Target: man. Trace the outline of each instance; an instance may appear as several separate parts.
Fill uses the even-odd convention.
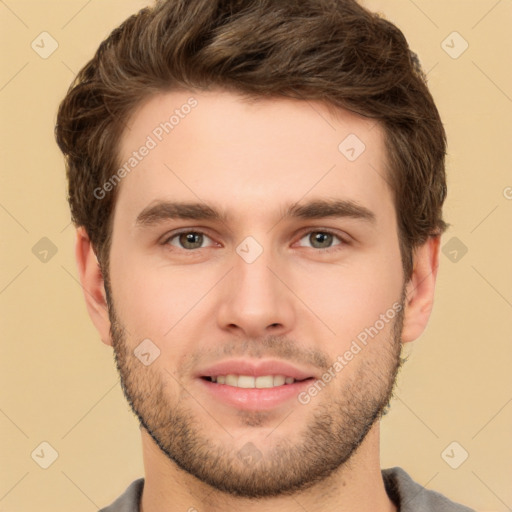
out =
[[[76,257],[89,313],[104,343],[113,347],[124,393],[140,422],[145,474],[105,511],[335,510],[340,511],[470,511],[415,483],[401,468],[379,469],[379,420],[389,402],[401,361],[401,345],[420,337],[432,309],[446,191],[444,167],[445,132],[417,62],[399,29],[350,0],[186,0],[162,0],[125,21],[101,46],[76,79],[59,109],[56,138],[67,159],[70,207],[77,230]]]

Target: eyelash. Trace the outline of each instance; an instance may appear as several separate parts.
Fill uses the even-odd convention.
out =
[[[342,237],[338,234],[328,229],[316,228],[308,231],[302,232],[298,241],[302,240],[306,236],[315,233],[329,234],[338,239],[340,243],[327,248],[319,248],[310,247],[319,253],[329,253],[338,250],[342,246],[350,245],[350,242]],[[211,240],[211,237],[206,232],[199,229],[184,229],[167,236],[162,243],[162,245],[170,245],[170,241],[182,234],[187,233],[202,234]],[[189,253],[194,253],[200,249],[204,249],[209,247],[201,247],[194,249],[187,249],[180,247],[177,248]]]

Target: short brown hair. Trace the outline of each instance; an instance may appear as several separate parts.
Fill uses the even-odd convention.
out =
[[[113,212],[117,187],[99,201],[93,194],[119,167],[119,144],[128,118],[140,103],[155,93],[180,89],[203,90],[218,88],[256,98],[286,97],[322,101],[330,107],[341,107],[378,121],[385,131],[389,173],[387,179],[393,193],[397,217],[401,253],[405,276],[409,279],[412,269],[412,250],[447,228],[441,216],[446,193],[445,170],[446,137],[440,117],[418,62],[398,28],[378,15],[370,12],[352,0],[160,0],[152,7],[145,8],[125,21],[102,42],[95,55],[77,75],[59,109],[55,131],[58,145],[66,157],[69,200],[73,222],[86,228],[105,275],[108,267]]]

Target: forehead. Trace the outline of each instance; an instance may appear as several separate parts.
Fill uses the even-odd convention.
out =
[[[120,164],[125,170],[119,184],[116,214],[121,210],[133,220],[142,209],[155,200],[187,200],[202,201],[225,211],[231,210],[238,219],[249,212],[258,212],[259,219],[286,204],[308,199],[325,197],[350,200],[381,214],[393,214],[392,195],[386,180],[387,176],[383,129],[374,121],[344,110],[337,110],[336,115],[320,102],[278,98],[248,101],[238,95],[223,91],[176,91],[154,96],[139,106],[130,119],[121,140],[119,158]]]

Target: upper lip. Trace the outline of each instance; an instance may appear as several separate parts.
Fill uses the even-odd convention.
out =
[[[314,376],[311,372],[297,367],[287,362],[276,360],[257,360],[257,361],[245,359],[232,359],[219,362],[201,370],[197,373],[197,377],[215,377],[221,375],[244,375],[257,377],[261,376],[276,375],[282,375],[286,377],[291,377],[297,380],[303,380]]]

